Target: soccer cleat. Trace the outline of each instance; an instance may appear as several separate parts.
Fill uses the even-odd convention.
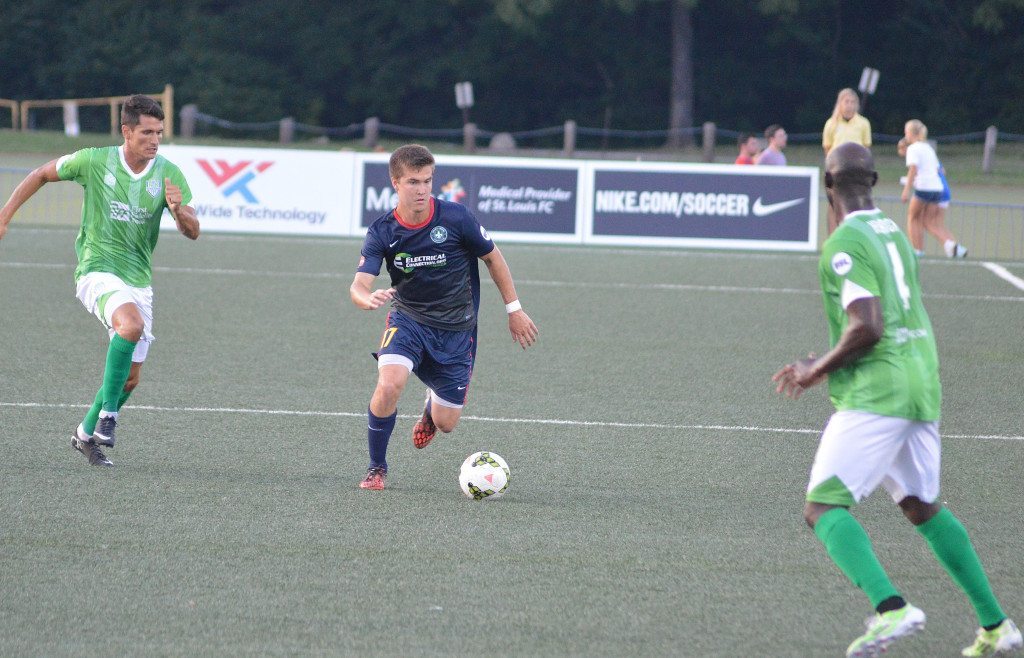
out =
[[[1006,618],[1001,624],[991,631],[987,631],[982,628],[978,628],[976,640],[972,645],[962,650],[962,655],[971,657],[995,655],[1013,652],[1024,647],[1024,640],[1020,631],[1011,619]]]
[[[859,657],[877,656],[886,651],[889,645],[896,639],[913,635],[924,629],[926,617],[923,611],[909,604],[901,608],[876,615],[865,621],[867,632],[855,640],[848,648],[846,653],[848,657]]]
[[[968,252],[966,248],[960,244],[957,244],[954,249],[954,252],[952,256],[955,259],[965,259]]]
[[[385,488],[386,470],[379,467],[370,467],[365,477],[359,484],[360,488],[374,490],[382,490]]]
[[[112,416],[107,416],[99,418],[93,435],[93,439],[96,444],[108,447],[113,447],[116,439],[115,434],[116,422],[116,418]]]
[[[414,446],[418,449],[425,448],[432,441],[436,434],[437,428],[428,410],[429,401],[430,401],[431,392],[428,388],[423,414],[414,426],[412,436]]]
[[[89,461],[90,465],[112,467],[113,463],[108,459],[95,443],[92,438],[80,438],[80,432],[76,430],[71,443],[73,448],[82,453]]]

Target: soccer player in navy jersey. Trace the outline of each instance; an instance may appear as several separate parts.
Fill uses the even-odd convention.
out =
[[[412,430],[414,446],[424,449],[439,430],[448,434],[457,426],[466,398],[476,353],[477,316],[480,302],[480,282],[477,258],[484,262],[504,301],[513,340],[524,349],[537,341],[538,329],[519,303],[509,268],[503,256],[473,215],[462,205],[437,199],[431,195],[435,161],[428,149],[419,145],[404,145],[390,157],[389,173],[398,197],[397,207],[374,221],[368,229],[350,294],[355,306],[371,311],[391,302],[380,347],[374,355],[378,361],[378,381],[368,408],[369,469],[359,487],[375,490],[384,489],[387,471],[386,450],[397,419],[397,404],[411,372],[428,386],[423,414]],[[372,286],[384,263],[391,278],[391,287],[373,290]]]

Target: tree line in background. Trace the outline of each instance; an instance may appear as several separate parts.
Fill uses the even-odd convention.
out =
[[[175,85],[176,104],[196,103],[203,112],[234,121],[266,121],[288,116],[312,125],[341,126],[375,116],[388,123],[421,128],[456,127],[463,121],[452,92],[455,82],[472,81],[476,93],[470,117],[486,130],[516,131],[558,125],[571,118],[582,126],[651,131],[712,121],[737,130],[758,130],[777,122],[794,132],[819,132],[841,87],[856,87],[863,66],[880,69],[880,84],[864,110],[876,132],[899,134],[906,118],[921,118],[937,134],[977,131],[994,124],[1007,132],[1024,133],[1024,0],[748,0],[405,0],[401,2],[180,0],[173,3],[141,3],[124,0],[84,0],[71,4],[50,0],[21,0],[0,10],[0,97],[17,99],[101,96],[160,90],[167,81]]]

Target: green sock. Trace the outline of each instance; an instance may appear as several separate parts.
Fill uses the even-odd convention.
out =
[[[130,372],[136,342],[129,341],[115,333],[110,343],[107,356],[102,389],[103,400],[102,405],[102,411],[113,412],[118,411],[119,401]]]
[[[839,507],[830,510],[820,516],[814,527],[815,534],[824,545],[831,559],[849,579],[867,595],[873,608],[889,597],[900,595],[891,582],[882,566],[874,553],[869,537],[858,521],[844,508]]]
[[[99,389],[92,405],[86,414],[82,423],[83,429],[88,435],[92,435],[98,422],[99,413],[102,407],[103,397],[103,388]],[[118,403],[118,412],[130,396],[132,392],[123,390]]]
[[[918,531],[926,540],[937,559],[953,580],[967,595],[976,612],[980,626],[987,626],[998,623],[1006,618],[992,590],[984,570],[965,528],[951,511],[943,507],[940,512],[924,523],[916,527]]]

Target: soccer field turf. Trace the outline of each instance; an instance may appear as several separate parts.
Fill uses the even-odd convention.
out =
[[[365,409],[377,375],[371,353],[383,330],[384,312],[360,312],[347,299],[359,241],[205,235],[196,243],[165,233],[155,254],[155,344],[120,424],[113,470],[92,467],[69,446],[71,433],[99,385],[107,334],[73,297],[74,230],[14,225],[0,246],[4,346],[0,353],[0,419],[6,446],[0,466],[0,655],[476,654],[507,655],[819,656],[841,654],[870,612],[866,598],[845,580],[801,518],[804,487],[820,429],[831,412],[823,387],[794,402],[776,396],[770,377],[780,365],[828,345],[814,256],[503,245],[525,308],[540,327],[540,343],[525,352],[511,342],[500,300],[485,271],[478,360],[463,422],[423,451],[413,449],[409,435],[421,406],[423,386],[410,379],[389,453],[389,488],[380,493],[357,489],[367,464]],[[1024,622],[1022,377],[1024,292],[974,262],[922,261],[922,284],[937,335],[945,382],[943,499],[965,523],[1007,612]],[[926,632],[892,647],[892,656],[955,655],[972,640],[976,622],[969,605],[883,491],[856,509],[897,586],[929,615]],[[466,455],[484,448],[506,457],[513,473],[508,493],[497,501],[473,502],[459,493],[456,470]],[[1002,263],[1012,274],[1024,278],[1024,263]]]

